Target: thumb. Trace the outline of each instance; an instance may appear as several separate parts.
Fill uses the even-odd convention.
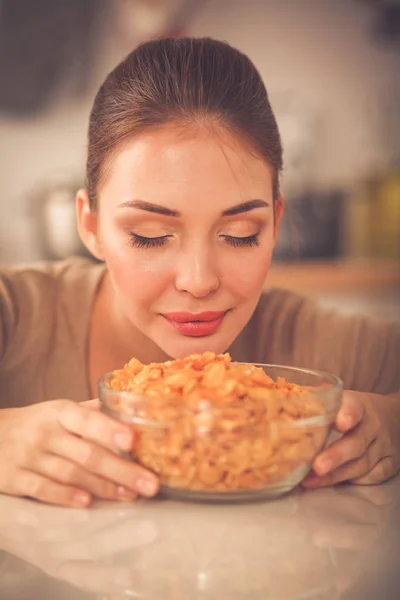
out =
[[[339,432],[344,433],[355,428],[362,420],[364,415],[364,405],[361,400],[360,396],[357,392],[345,391],[342,399],[342,403],[336,418],[336,427]]]
[[[98,398],[89,400],[85,401],[79,403],[87,408],[98,409],[100,408],[100,403]]]

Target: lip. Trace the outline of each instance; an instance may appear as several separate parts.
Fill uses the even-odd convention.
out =
[[[198,322],[210,322],[219,319],[225,315],[225,311],[209,311],[207,312],[197,313],[175,312],[162,314],[166,319],[172,321],[179,323]]]
[[[223,321],[227,311],[206,311],[208,312],[196,313],[186,313],[182,312],[170,313],[166,313],[162,315],[180,334],[190,337],[200,337],[209,335],[215,332],[219,328]]]

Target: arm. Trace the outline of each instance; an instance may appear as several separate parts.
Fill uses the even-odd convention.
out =
[[[363,315],[346,316],[334,310],[328,310],[309,300],[305,300],[300,310],[294,326],[294,357],[296,364],[333,373],[341,377],[347,390],[385,395],[400,392],[400,323],[391,322]]]
[[[283,290],[276,290],[271,292],[259,306],[252,338],[258,342],[257,361],[291,365],[330,372],[342,378],[345,388],[342,406],[336,420],[336,429],[342,437],[318,456],[313,465],[314,474],[305,481],[308,486],[328,485],[345,479],[360,483],[374,483],[383,481],[400,470],[400,323],[392,323],[365,316],[350,317],[322,307],[311,299]]]
[[[336,419],[336,428],[342,436],[316,458],[313,465],[313,473],[303,482],[306,487],[319,487],[334,484],[343,481],[366,485],[380,483],[397,474],[400,470],[400,394],[382,395],[345,391],[341,408]]]
[[[79,403],[68,399],[61,399],[38,402],[36,398],[32,402],[29,397],[29,385],[21,386],[21,393],[10,392],[9,381],[22,376],[35,348],[39,362],[46,359],[47,354],[40,351],[38,334],[45,328],[46,320],[44,297],[40,286],[32,286],[34,293],[30,293],[25,278],[19,277],[19,287],[11,274],[0,273],[0,405],[6,408],[0,408],[0,493],[21,496],[27,496],[51,503],[72,506],[86,506],[93,496],[127,500],[135,498],[140,489],[141,495],[152,495],[157,492],[158,482],[155,477],[133,462],[121,458],[111,448],[131,451],[133,443],[133,432],[128,425],[119,423],[97,410],[96,402]],[[29,343],[25,343],[29,332]]]
[[[121,458],[113,449],[131,451],[134,443],[133,431],[129,425],[118,422],[97,410],[97,401],[79,403],[69,400],[52,400],[25,407],[0,409],[0,493],[34,498],[45,502],[66,506],[84,507],[88,505],[94,496],[106,499],[133,500],[138,494],[152,496],[158,491],[158,481],[154,475],[132,461]]]
[[[361,484],[379,483],[398,473],[400,468],[400,329],[398,324],[362,317],[344,317],[332,311],[322,310],[316,317],[309,329],[314,330],[314,342],[308,350],[316,367],[335,372],[344,379],[345,389],[342,405],[336,420],[336,430],[343,435],[316,459],[313,466],[314,473],[307,478],[304,485],[312,487],[323,486],[345,481]]]

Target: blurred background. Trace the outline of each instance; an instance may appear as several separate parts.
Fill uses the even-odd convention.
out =
[[[0,264],[11,265],[84,253],[75,232],[74,193],[84,180],[87,122],[93,98],[105,75],[137,44],[147,39],[169,35],[209,36],[228,41],[251,57],[264,79],[279,123],[284,146],[285,167],[282,184],[288,207],[268,284],[292,288],[318,297],[322,302],[348,312],[360,311],[400,320],[400,0],[0,0]]]

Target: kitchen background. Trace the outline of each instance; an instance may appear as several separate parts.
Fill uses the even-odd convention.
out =
[[[87,120],[94,94],[107,72],[140,41],[164,35],[205,35],[225,40],[250,55],[263,76],[279,122],[285,150],[285,168],[282,185],[286,198],[287,210],[269,282],[314,295],[326,304],[348,312],[357,310],[400,320],[400,0],[0,0],[0,264],[16,264],[45,259],[56,259],[82,252],[75,230],[74,194],[84,177]]]

